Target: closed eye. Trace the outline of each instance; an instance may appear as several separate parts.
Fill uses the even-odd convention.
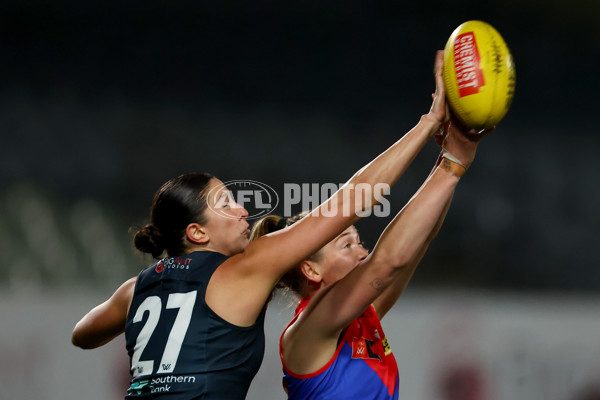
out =
[[[228,193],[223,193],[221,196],[220,200],[219,198],[219,204],[220,204],[222,208],[229,208],[231,199],[230,195]]]

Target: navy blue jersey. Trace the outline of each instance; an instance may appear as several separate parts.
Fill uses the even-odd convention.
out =
[[[244,399],[250,384],[262,362],[265,344],[264,329],[265,307],[254,325],[247,327],[235,326],[222,319],[208,307],[205,301],[206,286],[214,272],[227,257],[217,252],[195,252],[184,256],[166,258],[141,272],[138,277],[125,328],[126,345],[130,358],[131,373],[133,378],[126,399],[152,399],[157,398],[173,400],[209,399],[226,400]]]

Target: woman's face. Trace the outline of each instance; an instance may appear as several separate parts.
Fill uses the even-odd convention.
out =
[[[313,268],[318,271],[322,279],[323,285],[329,285],[336,282],[344,277],[367,257],[368,251],[362,245],[358,232],[354,226],[351,226],[320,250],[320,257],[317,261],[313,262]]]
[[[205,214],[207,218],[207,222],[203,225],[209,237],[208,248],[219,252],[226,255],[232,255],[241,252],[248,245],[249,225],[246,220],[248,213],[245,208],[236,203],[231,193],[220,180],[213,178],[209,184],[207,200],[208,204]]]

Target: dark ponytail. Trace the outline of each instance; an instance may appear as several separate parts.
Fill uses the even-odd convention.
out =
[[[207,219],[204,213],[207,206],[206,198],[208,185],[213,176],[206,173],[192,173],[182,175],[167,182],[158,190],[154,197],[150,214],[150,223],[137,231],[134,237],[135,247],[142,252],[151,254],[155,258],[159,259],[166,250],[168,256],[186,254],[185,233],[188,224],[193,223],[205,224]]]

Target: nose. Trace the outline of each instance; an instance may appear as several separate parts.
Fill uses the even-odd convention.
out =
[[[359,261],[362,262],[367,257],[369,253],[367,249],[366,249],[361,245],[360,244],[358,249],[359,253]]]
[[[231,209],[235,211],[239,216],[240,219],[245,219],[247,218],[249,214],[248,212],[243,206],[236,202],[232,198],[230,205]]]
[[[236,203],[237,212],[240,217],[240,219],[245,219],[247,218],[249,214],[247,210],[242,206]]]

